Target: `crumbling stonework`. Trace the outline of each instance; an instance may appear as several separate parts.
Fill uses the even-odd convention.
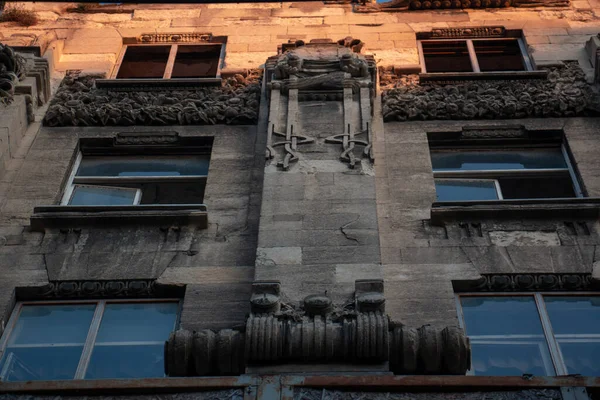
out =
[[[449,400],[453,399],[468,400],[478,400],[482,399],[493,400],[563,400],[560,391],[555,389],[535,389],[512,391],[476,392],[449,392],[437,393],[433,392],[419,393],[406,393],[380,392],[374,393],[336,390],[313,388],[295,388],[294,393],[294,400],[341,400],[350,398],[353,399],[358,398],[372,400]]]
[[[190,88],[182,90],[114,91],[96,88],[94,82],[101,76],[70,74],[64,79],[49,108],[44,120],[45,126],[120,126],[143,125],[176,125],[253,124],[257,123],[260,94],[261,70],[252,70],[245,76],[238,74],[231,78],[225,79],[221,87],[208,87]]]
[[[585,81],[585,76],[577,62],[565,62],[564,65],[545,68],[548,72],[547,79],[507,80],[422,82],[416,74],[395,76],[392,68],[382,71],[381,78],[383,110],[384,121],[406,121],[464,119],[500,119],[542,117],[566,117],[600,115],[600,95]]]

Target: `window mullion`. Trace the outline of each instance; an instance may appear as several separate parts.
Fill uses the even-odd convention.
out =
[[[473,41],[469,39],[470,40],[466,40],[470,59],[473,71],[474,72],[481,72],[475,51],[473,43]]]
[[[423,73],[427,73],[427,68],[426,66],[424,54],[422,42],[421,41],[417,41],[419,56],[421,67],[421,72]]]
[[[178,49],[178,45],[174,43],[171,47],[169,56],[163,77],[163,79],[170,79],[172,75],[172,72],[174,65]]]
[[[79,168],[82,159],[82,155],[81,151],[79,151],[72,169],[61,203],[61,205],[68,205],[70,201],[74,188],[74,181],[76,178],[76,174]]]
[[[106,301],[98,301],[96,308],[86,340],[82,353],[82,354],[74,379],[84,379],[91,357],[94,345],[98,332],[102,318],[105,307]]]
[[[554,337],[550,321],[544,302],[543,297],[540,293],[536,293],[534,296],[542,325],[551,356],[555,369],[557,375],[567,375],[567,370],[558,345]]]

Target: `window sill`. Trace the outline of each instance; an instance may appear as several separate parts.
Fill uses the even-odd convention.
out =
[[[426,82],[466,80],[509,80],[532,79],[546,79],[549,71],[543,70],[537,70],[535,71],[517,71],[495,72],[456,72],[434,73],[420,73],[419,78],[420,82]]]
[[[49,228],[72,228],[88,226],[100,226],[105,227],[131,225],[194,225],[204,229],[208,225],[206,205],[201,204],[196,205],[146,205],[124,206],[43,206],[35,207],[34,212],[30,219],[30,224],[33,231],[43,231]]]
[[[116,91],[123,91],[138,90],[142,89],[146,90],[159,89],[163,90],[168,89],[176,89],[192,87],[215,86],[220,86],[222,82],[221,78],[180,78],[166,79],[97,79],[95,82],[97,88],[106,89],[110,89]]]
[[[434,202],[431,209],[431,224],[440,225],[447,221],[454,221],[462,219],[516,219],[555,218],[592,218],[597,219],[600,215],[600,198],[567,198],[563,199],[541,199],[474,201]]]

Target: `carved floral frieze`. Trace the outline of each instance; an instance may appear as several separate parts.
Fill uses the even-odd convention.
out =
[[[505,291],[566,291],[589,290],[598,286],[590,274],[485,274],[478,280],[458,285],[462,291],[496,291],[500,292]]]
[[[26,64],[26,60],[9,46],[0,43],[0,104],[9,104],[12,100],[15,88],[19,81],[25,78],[27,71]]]
[[[222,86],[156,90],[114,91],[95,87],[95,80],[101,76],[80,75],[78,71],[72,72],[65,77],[52,101],[44,118],[44,125],[49,126],[117,126],[148,125],[176,125],[253,124],[257,122],[260,96],[262,72],[258,70],[251,70],[245,77],[239,74],[223,80]]]
[[[546,79],[510,80],[476,80],[464,81],[420,82],[417,74],[396,75],[390,70],[381,71],[381,83],[384,121],[429,120],[444,120],[503,119],[541,117],[567,117],[600,115],[600,97],[586,81],[584,73],[575,60],[560,66],[546,68],[549,72]]]
[[[498,8],[517,7],[521,8],[544,7],[568,7],[570,3],[569,0],[393,0],[388,2],[380,3],[374,1],[370,2],[363,2],[363,4],[355,6],[354,11],[359,13],[380,12],[394,12],[414,10],[445,9],[475,9]],[[350,2],[350,0],[326,0],[326,3],[334,3],[336,4]]]

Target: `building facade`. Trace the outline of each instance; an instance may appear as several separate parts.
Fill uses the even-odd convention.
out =
[[[600,297],[598,287],[600,184],[600,86],[600,4],[598,0],[548,1],[395,1],[384,3],[311,2],[182,5],[9,3],[4,7],[37,16],[37,23],[25,28],[13,22],[0,22],[0,341],[0,397],[146,397],[217,399],[438,399],[592,399],[600,396]]]

